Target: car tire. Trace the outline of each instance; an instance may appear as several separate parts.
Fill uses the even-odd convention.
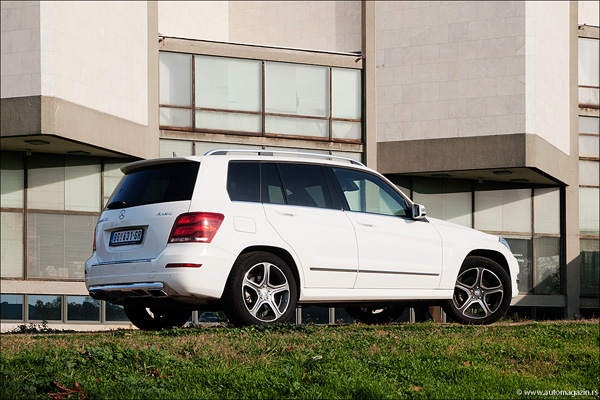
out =
[[[448,300],[444,303],[444,311],[454,320],[464,324],[474,324],[479,325],[490,324],[500,319],[505,313],[510,305],[512,289],[509,275],[498,263],[485,257],[475,256],[466,257],[458,275],[452,299]]]
[[[385,307],[347,307],[345,308],[350,316],[359,322],[366,324],[386,324],[394,321],[401,316],[405,309],[405,306],[387,306]]]
[[[192,312],[191,310],[155,309],[151,309],[139,306],[124,306],[125,313],[129,319],[135,326],[141,330],[157,330],[174,327],[182,327],[189,319]]]
[[[287,322],[295,312],[298,296],[298,290],[295,277],[290,267],[279,257],[271,253],[261,251],[244,254],[240,256],[233,266],[223,298],[223,308],[228,319],[236,326],[241,326]]]

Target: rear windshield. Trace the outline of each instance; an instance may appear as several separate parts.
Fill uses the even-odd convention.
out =
[[[200,163],[194,162],[182,162],[180,163],[169,163],[140,169],[124,176],[112,196],[106,208],[111,209],[131,207],[159,203],[190,200],[192,196]]]

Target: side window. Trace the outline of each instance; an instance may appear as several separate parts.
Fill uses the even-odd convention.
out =
[[[260,185],[259,162],[230,162],[228,167],[227,184],[227,190],[232,201],[260,202]]]
[[[285,192],[285,196],[289,205],[294,205],[311,207],[328,208],[332,208],[331,198],[326,183],[322,168],[316,165],[294,164],[280,163],[278,167]]]
[[[349,210],[354,211],[385,215],[405,217],[409,215],[408,211],[408,207],[404,198],[384,181],[374,175],[365,172],[341,168],[333,168],[333,171],[340,185]]]
[[[284,204],[286,203],[280,178],[275,164],[269,163],[262,163],[262,199],[263,203]]]

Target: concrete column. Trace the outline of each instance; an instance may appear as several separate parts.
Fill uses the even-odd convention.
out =
[[[362,54],[364,57],[363,63],[364,69],[363,96],[364,106],[363,123],[365,135],[365,164],[371,168],[377,169],[377,148],[376,125],[376,91],[375,72],[376,68],[375,13],[375,1],[362,0],[362,7],[361,17],[362,29]]]
[[[578,1],[570,1],[570,107],[570,144],[569,175],[564,197],[564,213],[565,257],[565,293],[567,297],[567,319],[574,319],[579,313],[580,279],[580,250],[579,227],[579,136],[578,118],[579,114],[578,89]]]

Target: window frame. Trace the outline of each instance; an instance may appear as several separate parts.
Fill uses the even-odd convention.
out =
[[[247,58],[215,55],[209,54],[180,52],[165,50],[160,50],[159,53],[173,53],[190,55],[192,64],[191,68],[192,100],[191,106],[186,106],[163,104],[159,102],[159,110],[168,109],[191,110],[191,127],[186,127],[163,125],[158,126],[162,130],[208,133],[276,138],[289,138],[325,142],[331,142],[355,144],[364,144],[364,127],[363,123],[364,115],[363,89],[359,94],[361,106],[361,119],[356,119],[333,117],[332,113],[333,89],[332,81],[333,69],[359,70],[361,77],[361,88],[364,81],[364,75],[361,69],[319,64],[308,64],[265,58]],[[225,59],[252,60],[261,62],[261,111],[232,110],[219,108],[197,107],[196,102],[196,56],[209,57],[217,57]],[[293,65],[313,65],[328,69],[327,108],[327,116],[325,117],[266,112],[266,66],[268,62],[275,63],[281,63]],[[212,112],[228,114],[257,115],[261,120],[261,127],[260,132],[244,131],[236,131],[221,129],[196,128],[196,111]],[[266,131],[266,117],[276,117],[291,118],[299,120],[321,120],[327,122],[328,130],[328,136],[324,137],[270,133]],[[336,138],[333,133],[333,126],[334,122],[360,123],[360,136],[359,140]]]

